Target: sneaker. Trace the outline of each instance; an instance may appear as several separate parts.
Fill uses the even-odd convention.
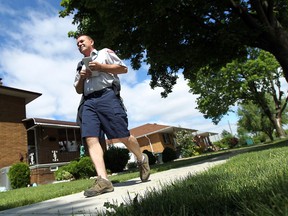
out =
[[[101,176],[98,176],[94,183],[92,187],[84,192],[84,196],[89,197],[96,196],[107,192],[111,192],[114,191],[114,188],[111,182],[105,179],[101,178]]]
[[[143,161],[139,162],[141,161],[136,162],[138,163],[138,165],[140,172],[140,178],[142,182],[144,182],[148,180],[150,175],[149,159],[147,155],[145,154],[143,154],[144,158]]]

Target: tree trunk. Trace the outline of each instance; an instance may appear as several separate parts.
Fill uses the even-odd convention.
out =
[[[273,54],[281,66],[283,70],[283,74],[287,82],[288,82],[288,33],[283,29],[278,27],[269,29],[271,30],[262,34],[263,38],[261,39],[260,40],[259,48],[261,48]]]
[[[282,126],[282,122],[281,124],[282,120],[280,116],[280,118],[278,117],[279,118],[274,118],[273,120],[277,134],[278,137],[283,138],[286,136],[286,133]]]
[[[282,114],[281,110],[277,110],[276,116],[272,111],[271,111],[267,103],[263,94],[258,94],[257,99],[257,100],[259,104],[263,110],[266,116],[268,117],[270,121],[273,125],[276,131],[277,135],[277,137],[281,137],[282,138],[286,136],[286,134],[282,126]],[[256,90],[255,92],[257,92]]]
[[[270,141],[273,141],[274,140],[273,135],[273,133],[272,133],[269,131],[270,132],[266,131],[265,132],[268,137],[269,137]]]

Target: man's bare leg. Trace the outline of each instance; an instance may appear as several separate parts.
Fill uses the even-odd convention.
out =
[[[129,135],[131,136],[125,138],[121,138],[120,141],[125,144],[125,145],[136,157],[140,172],[140,178],[142,181],[143,182],[148,181],[150,174],[149,159],[147,155],[146,154],[142,154],[139,144],[136,138],[132,135]]]
[[[98,176],[100,176],[103,178],[107,179],[107,173],[105,164],[104,159],[104,155],[103,150],[99,142],[99,141],[98,137],[87,137],[86,140],[88,148],[89,153],[92,161],[94,165]]]

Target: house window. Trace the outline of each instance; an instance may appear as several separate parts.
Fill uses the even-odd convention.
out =
[[[163,136],[164,144],[166,145],[171,144],[170,135],[168,133],[164,133]]]
[[[79,136],[81,135],[74,130],[76,129],[59,129],[58,132],[58,142],[60,150],[60,152],[73,152],[78,151],[78,147],[79,147],[81,143],[81,139],[77,136]]]

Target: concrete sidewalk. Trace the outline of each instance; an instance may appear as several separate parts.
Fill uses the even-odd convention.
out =
[[[96,215],[96,211],[105,211],[104,203],[108,202],[112,204],[119,204],[128,202],[138,194],[142,196],[148,191],[152,189],[159,190],[161,186],[169,184],[174,181],[185,177],[189,175],[192,175],[205,170],[213,166],[224,163],[231,156],[227,155],[225,156],[220,156],[216,158],[210,159],[200,163],[188,166],[152,174],[149,181],[142,183],[139,178],[134,179],[121,183],[114,184],[114,192],[103,194],[99,196],[88,198],[84,197],[83,192],[61,197],[26,206],[16,208],[2,211],[0,211],[0,215],[14,216],[25,216],[46,215],[50,216],[63,215]]]

